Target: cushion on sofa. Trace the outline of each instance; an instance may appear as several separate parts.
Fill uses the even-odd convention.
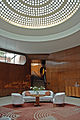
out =
[[[50,92],[48,91],[46,92],[45,93],[46,96],[50,96]]]
[[[25,96],[30,96],[30,92],[28,91],[26,91],[25,94]]]

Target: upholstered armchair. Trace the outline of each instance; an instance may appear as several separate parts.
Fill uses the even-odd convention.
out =
[[[24,104],[24,100],[22,95],[18,93],[13,93],[11,94],[12,98],[12,104],[15,105],[20,105]]]
[[[9,117],[4,116],[0,118],[0,120],[11,120],[11,118]]]
[[[64,104],[65,102],[65,92],[59,92],[61,93],[56,93],[54,96],[53,100],[53,104]]]

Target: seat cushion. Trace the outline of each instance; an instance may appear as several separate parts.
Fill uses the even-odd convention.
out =
[[[11,93],[12,96],[21,96],[21,94],[17,93]]]
[[[50,96],[43,96],[45,97],[40,97],[40,101],[52,101],[54,99]]]

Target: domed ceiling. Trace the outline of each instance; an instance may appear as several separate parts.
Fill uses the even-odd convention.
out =
[[[80,6],[80,0],[0,0],[0,17],[7,22],[14,25],[25,28],[34,28],[32,29],[39,28],[44,28],[54,26],[59,24],[65,21],[71,17],[78,9]]]

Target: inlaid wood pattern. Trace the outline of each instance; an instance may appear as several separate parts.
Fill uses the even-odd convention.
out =
[[[27,60],[25,64],[24,65],[20,65],[5,63],[1,63],[0,61],[0,96],[4,96],[11,95],[12,92],[20,92],[20,93],[26,89],[28,89],[28,88],[30,85],[30,79],[27,79],[30,77],[26,77],[30,75],[31,69],[30,61],[27,57]]]

